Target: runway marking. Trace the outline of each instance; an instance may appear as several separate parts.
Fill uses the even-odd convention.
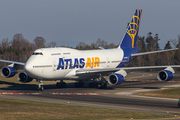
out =
[[[0,93],[0,95],[42,95],[42,93]]]
[[[52,95],[101,95],[98,93],[49,93]]]

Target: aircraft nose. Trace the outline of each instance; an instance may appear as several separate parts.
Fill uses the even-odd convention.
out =
[[[30,63],[26,63],[25,68],[24,66],[25,69],[26,74],[27,73],[31,72],[33,67]]]

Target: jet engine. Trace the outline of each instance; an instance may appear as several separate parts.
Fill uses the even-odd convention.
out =
[[[165,69],[160,71],[161,72],[158,72],[157,78],[159,79],[157,80],[164,82],[164,81],[168,81],[172,80],[175,75],[173,74],[175,73],[173,69],[170,67],[169,67]]]
[[[13,77],[17,72],[17,71],[14,67],[8,66],[6,66],[2,68],[1,71],[1,75],[4,77],[8,78],[9,77]]]
[[[24,72],[26,71],[23,71],[19,73],[18,76],[18,80],[23,83],[24,83],[30,82],[34,79],[30,77]]]
[[[108,82],[110,85],[114,85],[123,83],[125,81],[125,77],[127,74],[128,73],[124,70],[122,69],[118,71],[109,75],[108,78]]]
[[[159,81],[164,81],[162,82],[167,81],[173,80],[172,79],[175,75],[170,71],[166,70],[162,70],[158,73],[157,77]]]
[[[113,73],[111,74],[110,74],[108,78],[108,82],[110,85],[114,85],[123,83],[125,79],[126,78],[122,75],[117,73]]]

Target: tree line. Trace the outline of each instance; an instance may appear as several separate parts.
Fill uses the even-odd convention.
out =
[[[26,62],[33,52],[35,50],[39,48],[51,47],[55,47],[56,46],[56,42],[52,41],[46,44],[46,40],[42,37],[39,37],[39,36],[34,39],[33,43],[32,43],[25,39],[21,32],[17,34],[15,34],[12,40],[10,40],[7,38],[3,39],[0,43],[0,59],[14,61],[22,62]],[[6,63],[0,62],[0,68],[8,64]]]
[[[33,52],[35,50],[39,48],[52,47],[56,47],[56,42],[52,41],[46,44],[46,40],[42,37],[36,37],[32,43],[25,39],[21,33],[19,34],[15,34],[12,40],[10,40],[7,38],[3,39],[0,43],[0,59],[13,61],[26,62],[27,60]],[[179,65],[180,63],[180,50],[176,50],[176,51],[165,52],[161,53],[152,54],[141,56],[139,56],[127,65],[132,67],[135,66],[147,66],[168,65]],[[160,40],[160,39],[157,34],[153,35],[150,31],[145,38],[145,36],[138,36],[137,45],[138,48],[139,46],[140,52],[146,52],[151,51],[160,50],[158,41]],[[92,42],[90,45],[85,43],[86,42],[80,42],[76,45],[75,49],[82,50],[99,49],[99,47],[115,48],[119,45],[117,45],[113,43],[109,43],[106,41],[99,38],[96,42]],[[180,36],[178,36],[178,39],[172,39],[168,41],[164,47],[164,49],[171,49],[172,47],[170,43],[174,44],[173,48],[174,47],[180,48]],[[0,62],[0,68],[8,64],[4,63]]]

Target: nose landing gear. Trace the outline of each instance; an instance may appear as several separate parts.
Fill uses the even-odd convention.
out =
[[[42,79],[38,79],[40,80],[36,80],[38,81],[38,85],[37,90],[39,91],[43,91],[44,89],[42,81]]]

